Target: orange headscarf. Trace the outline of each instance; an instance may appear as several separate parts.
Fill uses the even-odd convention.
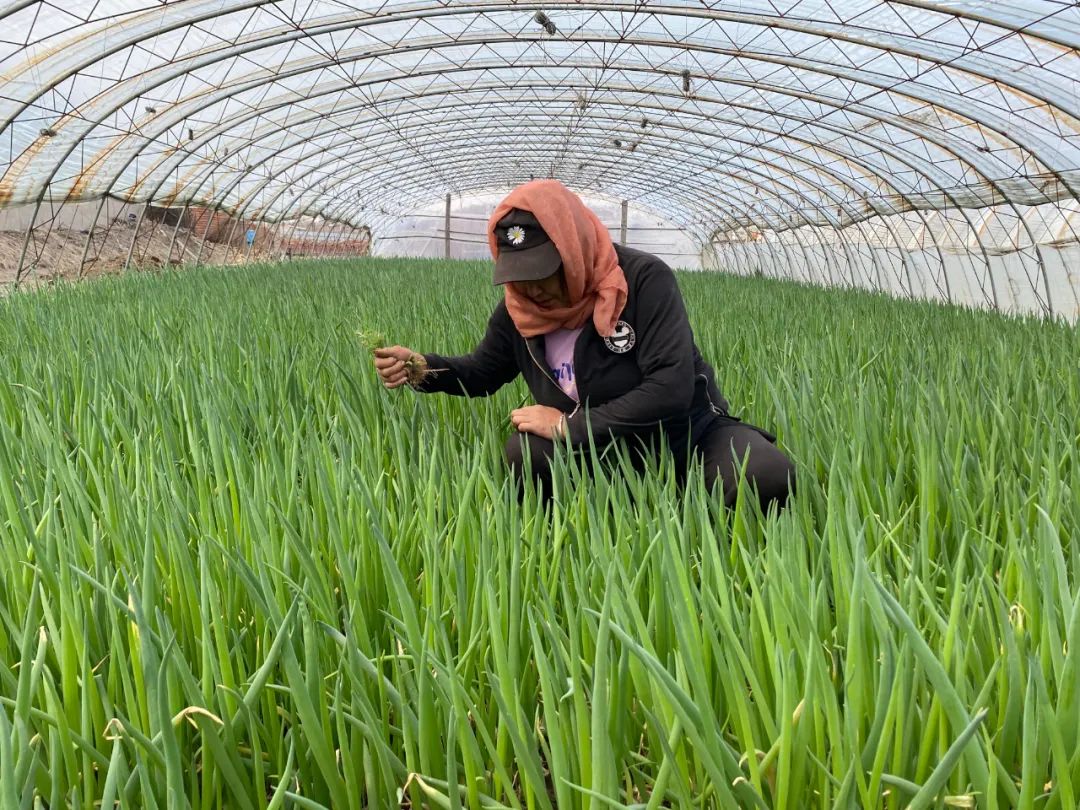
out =
[[[518,330],[525,338],[545,334],[559,328],[578,328],[592,318],[599,334],[606,337],[612,334],[627,299],[627,284],[608,231],[596,215],[572,192],[557,180],[535,180],[516,187],[497,206],[488,223],[488,238],[492,256],[498,258],[498,249],[494,231],[498,222],[514,208],[531,212],[555,245],[561,257],[571,305],[564,308],[542,308],[508,284],[504,285],[507,309]]]

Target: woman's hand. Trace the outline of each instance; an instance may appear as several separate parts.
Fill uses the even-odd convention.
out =
[[[424,362],[422,355],[402,346],[388,347],[374,349],[374,363],[385,387],[389,389],[394,389],[407,383],[409,378],[409,369],[406,364],[411,362],[414,367]]]
[[[520,432],[531,433],[545,439],[555,441],[562,437],[565,427],[565,414],[556,408],[540,405],[534,405],[516,409],[511,412],[511,421],[514,427]]]

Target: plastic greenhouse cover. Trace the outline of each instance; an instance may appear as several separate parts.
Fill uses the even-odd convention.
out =
[[[528,10],[507,2],[305,3],[207,0],[170,4],[113,1],[67,7],[19,1],[0,7],[8,40],[1,47],[0,204],[93,200],[105,195],[166,205],[207,204],[270,220],[320,211],[362,225],[376,209],[422,204],[447,192],[513,184],[538,171],[555,173],[572,184],[616,197],[630,196],[688,226],[790,228],[809,223],[833,227],[914,209],[1052,204],[1075,198],[1080,187],[1077,84],[1080,13],[1072,3],[1043,1],[744,0],[738,4],[593,2],[544,5],[557,33],[544,32]],[[552,133],[569,130],[574,137],[553,144]]]

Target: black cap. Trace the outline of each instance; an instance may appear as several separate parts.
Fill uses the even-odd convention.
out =
[[[495,234],[498,250],[493,283],[498,286],[509,282],[532,281],[549,277],[558,270],[562,262],[560,254],[555,246],[532,213],[521,209],[514,209],[498,221],[495,228]]]

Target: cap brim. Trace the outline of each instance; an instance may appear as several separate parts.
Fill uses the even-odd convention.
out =
[[[534,281],[549,277],[557,271],[563,261],[554,243],[547,241],[527,250],[508,250],[500,251],[495,267],[493,285],[499,285],[512,282]]]

